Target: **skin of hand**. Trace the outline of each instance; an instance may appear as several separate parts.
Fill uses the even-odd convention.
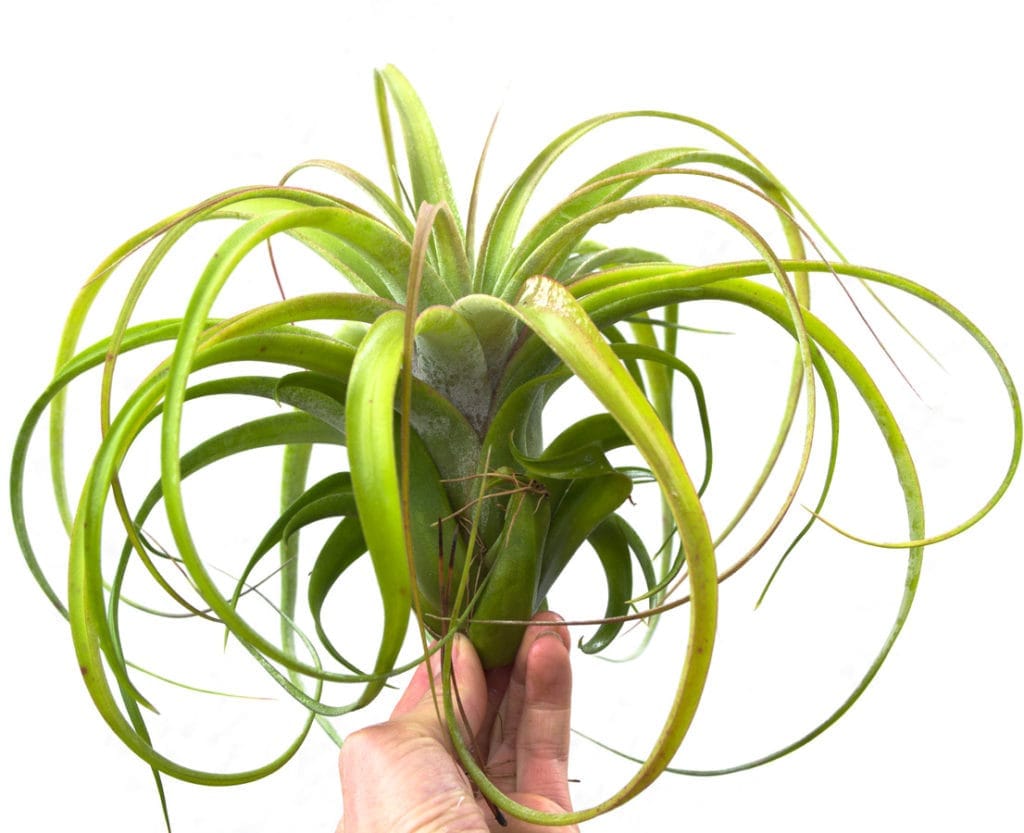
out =
[[[533,833],[579,833],[576,827],[542,828],[510,817],[502,828],[484,801],[476,796],[452,749],[447,727],[439,722],[427,674],[439,675],[440,655],[435,653],[430,665],[418,668],[388,722],[360,730],[347,737],[339,757],[344,813],[336,833]],[[500,789],[522,804],[552,813],[571,810],[567,774],[570,728],[571,680],[568,630],[555,613],[543,612],[534,617],[535,625],[528,627],[513,666],[484,672],[469,639],[459,634],[454,641],[453,667],[457,689],[487,774]]]

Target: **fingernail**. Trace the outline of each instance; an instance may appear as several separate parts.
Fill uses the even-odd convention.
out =
[[[462,657],[465,650],[465,642],[469,639],[463,633],[457,633],[453,641],[453,665],[459,662]]]
[[[431,675],[434,679],[438,678],[441,672],[443,664],[443,649],[439,649],[430,656],[430,665]]]
[[[453,667],[458,664],[465,648],[464,643],[468,638],[461,633],[455,635],[451,643],[452,657],[452,663]],[[430,664],[431,674],[435,679],[439,676],[443,668],[444,648],[439,648],[430,658]]]
[[[560,641],[567,650],[571,649],[568,636],[564,630],[559,630],[549,629],[541,632],[537,637],[538,640],[544,638],[555,637]]]

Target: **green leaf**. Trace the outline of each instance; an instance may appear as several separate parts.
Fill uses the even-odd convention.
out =
[[[435,133],[421,101],[406,78],[393,66],[388,66],[377,73],[390,94],[402,127],[407,160],[412,184],[414,211],[424,203],[445,206],[452,223],[442,222],[435,230],[436,267],[442,281],[446,283],[453,299],[470,292],[470,279],[466,257],[465,234],[457,212],[457,203],[453,194],[449,177]]]
[[[505,526],[485,557],[485,563],[489,567],[483,590],[472,611],[468,633],[485,669],[509,666],[514,661],[527,623],[537,609],[537,589],[550,510],[547,494],[525,488],[510,496],[505,514]]]
[[[294,630],[288,623],[295,620],[299,578],[298,570],[299,536],[295,534],[282,541],[280,550],[281,580],[280,604],[283,615],[281,626],[281,644],[284,649],[294,655],[295,651],[294,638]],[[281,506],[282,510],[299,498],[304,491],[312,455],[313,444],[306,443],[289,445],[285,447],[283,458],[281,490]],[[297,683],[297,678],[293,675],[292,682]]]
[[[450,307],[432,306],[423,311],[415,321],[415,337],[414,371],[417,377],[448,399],[467,419],[477,432],[484,430],[491,398],[486,395],[491,385],[484,351],[476,332],[470,324],[457,310]]]
[[[263,536],[239,577],[231,601],[236,607],[251,574],[264,556],[278,544],[289,539],[305,526],[323,519],[356,514],[349,472],[341,472],[327,477],[310,487],[289,504],[279,517]]]
[[[396,67],[389,65],[377,73],[384,83],[395,107],[402,127],[416,208],[423,202],[434,204],[445,203],[457,218],[456,203],[445,163],[434,131],[421,100],[405,77]]]
[[[541,456],[533,457],[520,453],[512,444],[511,451],[513,456],[527,474],[534,478],[567,480],[592,478],[607,475],[614,470],[605,455],[601,444],[597,442],[587,442],[579,445],[564,453],[554,455],[548,449]]]
[[[710,481],[713,459],[713,450],[710,421],[702,385],[699,378],[692,368],[672,354],[660,349],[640,344],[614,345],[615,354],[622,358],[641,359],[659,364],[683,374],[689,382],[692,388],[704,444],[705,466],[704,473],[697,495],[702,495]]]
[[[579,293],[581,306],[591,314],[599,325],[606,320],[613,321],[643,310],[685,301],[726,298],[748,305],[771,295],[771,289],[741,279],[769,273],[772,267],[762,261],[746,261],[707,267],[684,269],[674,273],[667,271],[659,276],[645,269],[640,270],[637,278],[624,282],[618,274],[610,281],[604,276],[579,282],[572,290]],[[972,321],[942,297],[923,286],[900,276],[860,266],[804,260],[794,261],[780,261],[780,266],[788,272],[831,275],[839,273],[890,286],[936,308],[966,332],[986,355],[1004,387],[1007,396],[1013,436],[1009,459],[1003,476],[988,499],[969,517],[941,532],[916,541],[888,542],[862,542],[894,549],[904,549],[911,545],[926,545],[949,539],[979,522],[998,502],[1009,486],[1019,465],[1024,431],[1019,394],[1005,363],[991,342]]]
[[[307,593],[309,607],[317,634],[324,646],[332,656],[346,667],[357,673],[362,673],[344,657],[336,647],[322,625],[322,610],[329,592],[348,568],[366,552],[366,544],[358,518],[354,515],[343,519],[327,538],[315,560],[310,575]]]
[[[296,174],[305,169],[316,168],[330,171],[349,180],[373,199],[376,204],[382,209],[394,226],[408,241],[412,241],[414,229],[413,224],[397,202],[391,198],[371,180],[348,166],[331,160],[313,159],[300,164],[292,168],[282,177],[281,186]]]
[[[364,536],[372,561],[384,612],[384,619],[374,671],[382,674],[392,668],[405,638],[412,598],[400,499],[394,433],[394,405],[402,356],[405,313],[397,311],[384,314],[374,322],[356,354],[346,399],[346,420],[352,483]],[[383,684],[383,680],[369,683],[359,701],[364,704],[374,698]]]
[[[551,522],[543,553],[543,565],[538,584],[538,602],[545,597],[572,557],[594,529],[617,509],[629,496],[632,490],[632,480],[625,475],[612,471],[605,475],[571,481],[552,508]]]
[[[653,410],[589,317],[564,287],[546,278],[539,277],[528,280],[514,311],[581,380],[617,420],[655,474],[668,501],[686,549],[692,598],[690,606],[691,626],[679,684],[663,728],[649,757],[625,786],[608,799],[591,808],[568,814],[539,813],[505,797],[479,768],[457,732],[452,737],[462,763],[487,798],[504,809],[534,823],[566,824],[588,819],[624,802],[650,784],[664,769],[681,742],[694,716],[708,671],[717,618],[717,580],[713,546],[701,505],[673,442]],[[450,721],[455,718],[447,685],[445,693],[446,713]]]
[[[608,593],[605,615],[610,621],[604,622],[588,640],[580,639],[580,648],[584,653],[595,654],[607,648],[621,631],[624,621],[613,618],[625,616],[628,610],[628,601],[632,592],[632,569],[629,544],[620,527],[611,519],[607,519],[591,532],[588,539],[600,559],[606,578]]]

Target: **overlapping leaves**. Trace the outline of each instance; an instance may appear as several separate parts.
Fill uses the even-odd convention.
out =
[[[571,559],[589,543],[604,574],[607,594],[594,605],[599,626],[582,644],[589,654],[607,650],[629,619],[646,619],[650,637],[659,613],[686,604],[690,619],[675,695],[656,743],[627,785],[593,807],[556,817],[517,805],[494,788],[459,735],[449,680],[444,681],[445,706],[463,763],[486,796],[502,809],[539,823],[564,824],[592,817],[635,796],[667,768],[697,709],[713,652],[719,583],[764,549],[790,511],[808,470],[821,393],[827,406],[829,462],[818,486],[815,511],[825,508],[838,447],[840,406],[834,374],[845,376],[872,415],[897,471],[907,513],[907,539],[890,545],[908,550],[904,592],[889,634],[855,690],[832,714],[784,749],[731,769],[757,765],[799,747],[835,722],[869,685],[898,637],[914,599],[925,545],[950,537],[980,520],[1000,500],[1015,472],[1021,448],[1021,409],[1009,372],[987,338],[954,307],[917,283],[876,270],[806,257],[798,203],[757,159],[721,131],[689,117],[654,111],[615,113],[585,121],[554,139],[507,189],[474,247],[476,195],[464,230],[435,133],[412,86],[392,67],[376,76],[393,195],[346,166],[319,160],[297,167],[278,188],[237,188],[171,216],[124,243],[91,275],[69,314],[54,378],[30,411],[16,445],[11,481],[12,509],[24,557],[52,603],[67,617],[87,688],[113,731],[157,772],[205,784],[238,783],[263,776],[289,760],[316,719],[331,733],[330,718],[363,706],[428,650],[444,650],[451,633],[465,628],[492,665],[508,661],[524,622],[541,605]],[[925,531],[920,483],[902,430],[865,364],[810,306],[810,282],[845,277],[908,294],[938,309],[975,340],[1004,383],[1015,436],[1005,475],[983,506],[939,534]],[[136,559],[167,598],[163,615],[199,616],[243,646],[310,715],[293,742],[275,760],[246,772],[207,773],[170,759],[153,746],[144,715],[148,701],[121,640],[121,614],[124,575]],[[712,412],[699,377],[679,350],[680,311],[709,298],[755,311],[794,339],[794,364],[785,413],[759,476],[715,541],[699,498],[712,478]],[[286,449],[281,515],[264,529],[255,552],[239,553],[230,590],[219,583],[191,531],[201,512],[185,503],[183,482],[198,471],[274,444]],[[622,119],[654,119],[694,130],[718,146],[646,149],[600,171],[522,231],[521,224],[538,184],[561,155],[592,130]],[[337,270],[346,291],[295,297],[215,321],[214,303],[245,257],[280,234],[294,238]],[[706,214],[746,240],[754,259],[691,267],[636,247],[604,248],[590,239],[595,226],[654,209]],[[49,409],[54,499],[71,537],[67,606],[39,563],[25,519],[23,480],[30,438]],[[187,310],[180,319],[133,324],[134,307],[174,246],[195,227],[228,218],[236,224],[194,281]],[[99,370],[103,437],[74,505],[68,498],[64,472],[65,390],[90,370]],[[353,643],[366,635],[330,632],[325,615],[335,590],[364,556],[372,564],[382,621],[371,668],[354,661]],[[717,565],[714,548],[758,502],[797,421],[802,402],[805,426],[792,482],[764,530],[733,565]],[[190,448],[182,448],[182,417],[190,403],[217,396],[277,402],[281,413],[239,423]],[[771,204],[789,250],[783,258],[764,234],[724,205],[671,190],[697,176]],[[77,341],[98,293],[131,255],[146,250],[109,337],[83,351]],[[593,394],[605,412],[583,418],[549,441],[544,436],[544,410],[557,389],[574,376]],[[150,424],[161,432],[159,479],[142,498],[122,492],[118,473]],[[167,354],[116,408],[112,385],[121,355],[165,344]],[[701,473],[696,486],[685,462],[694,453],[677,442],[678,375],[685,380],[699,416]],[[653,481],[661,487],[665,515],[658,530],[635,529],[620,510],[638,483]],[[307,166],[333,171],[362,193],[374,210],[286,183]],[[338,445],[347,448],[348,468],[307,484],[311,453]],[[157,548],[145,532],[148,518],[161,504],[173,536],[173,554]],[[126,539],[113,573],[105,572],[102,541],[116,516]],[[250,596],[276,610],[280,633],[267,635],[245,615]],[[327,536],[313,555],[301,549],[302,529],[326,525]],[[420,648],[404,652],[411,612],[421,632]],[[405,141],[404,177],[391,126],[393,112]],[[614,453],[631,447],[636,461],[616,466]],[[184,571],[186,584],[169,579],[170,564]],[[214,380],[196,375],[209,367],[224,371]],[[332,702],[340,684],[357,692]]]

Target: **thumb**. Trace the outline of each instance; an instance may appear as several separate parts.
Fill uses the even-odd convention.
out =
[[[443,663],[441,650],[431,656],[429,663],[419,667],[392,713],[392,720],[414,726],[423,734],[433,737],[451,751],[451,742],[445,719],[441,671]],[[488,694],[485,676],[477,653],[469,639],[464,634],[457,634],[453,640],[452,655],[452,696],[455,701],[456,717],[469,737],[476,737],[482,728],[487,710]]]

